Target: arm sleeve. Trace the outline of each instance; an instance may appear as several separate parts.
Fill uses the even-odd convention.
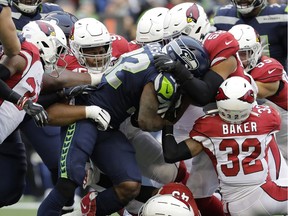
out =
[[[0,80],[0,98],[1,98],[15,104],[17,104],[18,101],[21,97],[18,93],[14,91],[1,79]]]
[[[173,135],[173,127],[172,125],[170,126],[165,126],[162,131],[162,143],[163,151],[165,162],[170,163],[174,163],[178,161],[185,160],[191,158],[192,156],[188,147],[185,142],[186,141],[183,141],[178,144],[177,143]]]
[[[215,97],[219,87],[224,80],[220,75],[215,72],[211,70],[208,70],[205,74],[202,79],[198,78],[195,78],[191,72],[182,64],[177,62],[175,66],[177,73],[174,73],[175,77],[175,78],[180,85],[182,90],[188,95],[193,103],[194,104],[200,106],[204,106],[209,103],[213,101]]]

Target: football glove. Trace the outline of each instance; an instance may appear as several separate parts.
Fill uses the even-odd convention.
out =
[[[80,86],[76,86],[67,88],[63,88],[62,90],[58,91],[58,95],[62,98],[65,98],[69,100],[81,94],[88,94],[93,91],[97,88],[91,85],[78,85]]]
[[[176,62],[171,59],[169,55],[162,53],[164,54],[155,55],[154,58],[154,65],[158,72],[164,72],[173,73],[175,70],[175,66]]]
[[[91,119],[95,122],[97,123],[97,128],[102,131],[106,131],[109,126],[109,125],[111,118],[110,114],[105,110],[101,108],[98,106],[93,105],[91,106],[86,106],[85,110],[86,112],[86,118],[90,118]]]
[[[23,96],[18,100],[17,105],[20,110],[24,110],[27,114],[31,116],[38,127],[42,127],[46,125],[48,122],[48,115],[44,108],[39,104],[34,102],[30,99],[27,97]]]

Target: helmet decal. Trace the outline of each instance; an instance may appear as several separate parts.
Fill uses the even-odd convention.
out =
[[[229,98],[225,93],[221,87],[220,87],[217,93],[216,98],[217,101],[224,100],[230,99]]]
[[[239,98],[238,99],[244,102],[247,102],[252,104],[254,102],[254,98],[255,99],[253,90],[249,90],[245,93],[246,94]]]
[[[53,26],[46,22],[37,21],[37,24],[43,33],[45,33],[46,36],[56,36],[55,30]]]
[[[186,12],[187,22],[188,23],[195,22],[196,24],[199,17],[200,13],[198,8],[196,4],[193,4],[192,6],[188,8]]]

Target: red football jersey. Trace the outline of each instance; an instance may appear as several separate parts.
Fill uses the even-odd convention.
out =
[[[287,76],[282,65],[276,60],[272,58],[266,56],[262,56],[260,61],[256,66],[255,68],[250,71],[250,75],[252,76],[255,81],[260,81],[258,82],[266,83],[280,81],[282,82],[282,86],[276,94],[272,96],[267,98],[268,99],[277,105],[281,107],[286,110],[287,110],[287,99],[288,95],[287,94],[288,90],[287,83],[288,85]]]

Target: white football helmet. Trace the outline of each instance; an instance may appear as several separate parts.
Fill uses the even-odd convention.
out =
[[[55,23],[51,23],[47,21],[39,20],[36,21],[32,21],[25,25],[22,30],[23,35],[27,41],[32,43],[39,49],[40,57],[42,61],[44,67],[45,73],[51,74],[54,71],[59,73],[56,66],[57,62],[60,57],[60,54],[65,54],[67,49],[67,45],[64,32]]]
[[[237,9],[238,12],[244,15],[251,13],[255,8],[262,7],[262,6],[267,4],[267,0],[231,0],[234,5],[236,5]]]
[[[169,10],[165,18],[163,26],[164,28],[164,39],[169,39],[178,37],[182,34],[190,36],[198,40],[202,40],[207,33],[209,32],[210,28],[210,24],[206,14],[202,6],[198,5],[200,4],[186,2],[184,3],[178,4]]]
[[[35,12],[42,2],[42,0],[13,0],[13,5],[19,10],[24,13],[31,14],[35,13]]]
[[[237,76],[233,76],[225,80],[220,86],[216,96],[216,102],[220,117],[226,122],[233,124],[240,124],[246,120],[249,116],[253,107],[255,101],[256,95],[254,91],[252,86],[245,78]]]
[[[87,68],[89,73],[102,73],[106,70],[110,63],[112,54],[111,44],[112,42],[110,34],[104,24],[94,18],[82,18],[75,23],[70,38],[70,46],[73,53],[78,60],[79,64]]]
[[[156,7],[148,10],[143,14],[138,22],[136,32],[136,40],[138,44],[143,45],[147,43],[154,42],[161,42],[163,39],[163,27],[164,19],[169,9],[164,7]]]
[[[147,201],[140,209],[138,215],[139,216],[189,216],[193,216],[195,215],[192,208],[191,207],[187,202],[180,200],[176,198],[171,194],[167,194],[163,195],[157,194],[159,195],[154,196]]]
[[[248,25],[244,24],[239,24],[234,26],[228,31],[233,34],[234,38],[238,41],[239,45],[239,49],[240,48],[238,52],[243,65],[245,70],[245,72],[249,72],[251,70],[256,66],[258,62],[261,57],[263,48],[261,44],[260,35],[256,32],[254,28]]]

